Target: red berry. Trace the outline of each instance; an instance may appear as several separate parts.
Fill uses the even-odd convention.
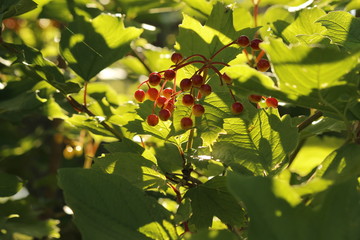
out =
[[[197,74],[196,74],[191,77],[192,83],[194,87],[201,87],[199,86],[203,85],[204,81],[203,77],[201,75]]]
[[[239,37],[236,41],[237,44],[242,47],[246,47],[249,46],[250,42],[249,38],[247,36],[243,35]]]
[[[162,96],[159,96],[156,100],[156,104],[159,108],[163,107],[164,104],[167,100],[167,98]]]
[[[179,53],[173,53],[171,57],[171,61],[176,64],[180,62],[183,58],[183,56]]]
[[[236,115],[241,113],[243,110],[243,105],[239,102],[235,102],[234,104],[233,102],[231,109],[232,113]]]
[[[260,50],[259,44],[263,41],[260,39],[253,39],[250,44],[250,46],[253,50],[257,51]]]
[[[188,78],[183,79],[180,83],[180,87],[182,90],[183,91],[187,91],[191,89],[192,85],[192,80]]]
[[[203,115],[205,111],[205,108],[200,104],[195,104],[194,106],[193,104],[192,110],[192,114],[193,112],[194,116],[198,117]]]
[[[260,59],[257,64],[257,70],[262,71],[260,72],[265,72],[270,68],[270,64],[268,60],[264,59]]]
[[[159,118],[163,121],[167,121],[171,116],[171,112],[167,109],[161,109],[159,112]]]
[[[183,117],[181,120],[180,125],[181,123],[181,127],[184,131],[185,130],[192,128],[193,124],[193,122],[191,118],[187,117]]]
[[[230,83],[231,85],[233,80],[225,73],[223,75],[222,73],[222,78],[226,84],[230,85]]]
[[[194,100],[195,101],[193,96],[189,94],[187,94],[183,96],[182,101],[183,105],[188,106],[192,106],[194,104]]]
[[[265,104],[269,107],[272,107],[277,108],[278,106],[278,100],[275,98],[270,97],[268,98],[267,98],[265,102],[267,103]]]
[[[257,103],[261,101],[262,97],[261,95],[257,95],[253,94],[253,95],[248,96],[249,101],[254,102],[252,103]]]
[[[175,106],[173,100],[170,100],[172,101],[168,101],[167,104],[166,102],[164,108],[170,110],[168,111],[173,112],[175,108]]]
[[[174,70],[170,69],[169,69],[164,72],[164,76],[165,80],[173,80],[175,78],[176,74],[176,72]]]
[[[162,93],[167,99],[170,99],[174,92],[173,89],[169,88],[167,88],[163,90]]]
[[[149,84],[153,86],[157,86],[160,83],[161,79],[161,75],[159,73],[155,72],[154,72],[150,74],[149,77]]]
[[[159,120],[158,116],[156,114],[152,114],[148,116],[147,119],[147,123],[151,126],[156,126],[158,124]]]
[[[145,92],[143,90],[139,89],[136,91],[135,91],[134,95],[135,99],[139,102],[143,102],[145,98]]]
[[[157,98],[159,93],[157,89],[155,88],[149,88],[147,92],[146,93],[148,99],[152,101],[155,101]]]
[[[202,96],[207,96],[211,94],[212,93],[212,89],[210,85],[208,84],[203,84],[199,89],[200,92]],[[201,98],[200,96],[199,98]]]

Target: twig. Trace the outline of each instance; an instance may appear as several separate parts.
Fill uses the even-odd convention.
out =
[[[299,132],[306,128],[308,126],[313,122],[317,120],[322,116],[323,116],[323,113],[320,111],[316,111],[314,114],[309,117],[299,124],[297,126]]]
[[[78,111],[79,112],[83,112],[88,114],[90,116],[95,117],[97,116],[93,113],[85,106],[76,101],[72,96],[67,96],[67,99],[74,109]],[[106,121],[99,121],[99,122],[103,127],[109,131],[120,141],[122,141],[123,135],[105,122]]]
[[[148,72],[149,74],[153,72],[146,62],[144,60],[140,55],[140,53],[133,49],[132,50],[132,51],[135,57],[138,59]]]

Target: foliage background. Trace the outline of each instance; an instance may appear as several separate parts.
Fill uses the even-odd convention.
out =
[[[247,95],[253,93],[276,97],[284,103],[278,110],[257,111],[250,103],[244,104],[247,110],[246,115],[239,118],[231,117],[227,107],[229,100],[220,87],[204,103],[210,110],[209,123],[199,122],[198,136],[194,141],[196,146],[204,146],[190,155],[203,184],[189,190],[179,187],[185,198],[178,207],[176,196],[166,184],[166,173],[181,172],[182,167],[177,147],[183,147],[189,134],[180,131],[176,122],[182,115],[181,106],[173,127],[166,123],[161,128],[151,129],[142,122],[147,113],[148,102],[139,108],[133,101],[133,92],[150,71],[166,70],[171,64],[169,58],[174,49],[186,55],[201,53],[208,57],[215,49],[242,34],[255,33],[252,1],[166,0],[162,1],[24,0],[3,0],[0,6],[0,20],[2,24],[0,55],[0,239],[67,239],[131,239],[177,239],[183,231],[181,223],[189,221],[191,231],[198,230],[196,234],[184,237],[195,239],[359,239],[360,220],[359,191],[359,142],[350,135],[359,133],[359,50],[360,42],[359,19],[346,12],[360,9],[360,2],[356,0],[337,1],[331,0],[306,1],[298,0],[261,0],[259,18],[260,34],[266,41],[262,46],[271,61],[274,75],[260,73],[244,64],[244,57],[238,49],[232,49],[220,57],[233,65],[226,71],[235,79],[233,88],[244,102]],[[87,94],[90,114],[79,114],[69,103],[68,96],[82,103],[84,82],[89,82]],[[130,139],[139,134],[145,135],[146,150],[128,139],[117,144],[115,134],[102,125],[104,119],[118,132]],[[296,126],[316,110],[322,110],[325,116],[315,125],[310,125],[298,134]],[[262,133],[269,146],[251,134],[245,134],[249,128]],[[67,204],[78,214],[74,220],[67,210]],[[232,6],[231,15],[224,10],[223,4]],[[280,88],[274,86],[274,78],[283,81]],[[224,29],[226,19],[231,19],[233,26]],[[202,155],[212,155],[211,160],[201,161]],[[229,166],[233,169],[222,177],[222,172]],[[93,158],[95,162],[91,170],[80,169],[90,166]],[[270,130],[260,126],[259,121],[270,126]],[[122,14],[119,18],[101,13]],[[185,71],[178,75],[190,74]]]

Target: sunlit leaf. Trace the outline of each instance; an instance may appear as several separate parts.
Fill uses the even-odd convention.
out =
[[[142,30],[131,27],[125,28],[122,18],[117,16],[106,14],[102,14],[91,21],[87,21],[83,18],[79,17],[69,24],[69,25],[62,33],[60,44],[62,54],[73,70],[86,81],[88,81],[102,70],[123,57],[126,53],[130,51],[130,42],[141,34]]]
[[[37,7],[37,3],[31,0],[2,0],[0,7],[0,22],[4,19],[20,15],[36,8]]]
[[[236,240],[239,238],[235,234],[227,230],[201,230],[197,232],[188,236],[189,237],[185,236],[187,240],[230,240]]]
[[[349,13],[341,11],[335,11],[331,12],[316,21],[320,23],[328,30],[322,34],[330,38],[333,43],[343,46],[347,49],[351,51],[358,51],[360,48],[360,20],[356,18]]]
[[[73,93],[78,92],[80,89],[79,85],[73,82],[67,82],[64,77],[59,68],[53,63],[43,57],[42,53],[38,50],[25,45],[17,45],[13,44],[3,43],[3,45],[8,51],[17,56],[17,62],[25,65],[39,78],[46,81],[51,85],[57,89],[64,94]]]
[[[316,8],[312,8],[310,9],[305,9],[301,11],[295,21],[294,21],[282,31],[282,35],[287,42],[292,43],[298,43],[299,41],[299,36],[303,36],[303,35],[307,36],[315,34],[320,35],[326,31],[326,29],[318,23],[315,23],[317,19],[326,14],[325,13],[322,9]]]
[[[218,141],[214,146],[214,157],[219,159],[227,164],[240,169],[244,168],[256,174],[271,174],[279,170],[287,162],[288,154],[292,152],[296,146],[297,142],[297,129],[291,125],[291,121],[289,117],[279,118],[277,111],[269,109],[267,112],[265,109],[249,113],[249,120],[241,118],[229,118],[225,119],[224,128],[227,134],[221,135]]]
[[[193,54],[201,54],[208,58],[222,47],[230,43],[236,39],[241,35],[247,35],[251,36],[255,33],[256,29],[244,28],[246,29],[235,29],[235,26],[238,27],[242,25],[234,25],[232,12],[230,9],[226,9],[221,3],[217,3],[213,8],[211,13],[205,25],[203,25],[195,19],[187,15],[184,15],[183,21],[180,26],[179,34],[177,38],[177,43],[175,47],[185,56],[189,56]],[[241,52],[237,47],[229,47],[216,56],[213,60],[219,61],[228,62]]]
[[[99,169],[106,173],[119,175],[123,177],[135,186],[142,188],[150,188],[165,187],[165,176],[158,171],[155,163],[146,159],[139,154],[131,153],[118,152],[116,153],[106,154],[105,156],[99,157],[95,159],[95,163],[92,169]]]

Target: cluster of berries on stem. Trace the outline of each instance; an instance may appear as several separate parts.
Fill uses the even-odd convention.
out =
[[[139,102],[143,102],[146,98],[154,102],[152,110],[152,114],[148,115],[147,122],[150,126],[156,126],[159,122],[159,118],[162,122],[170,119],[175,109],[175,102],[179,100],[179,96],[181,96],[181,103],[185,106],[191,108],[189,116],[183,117],[180,121],[181,128],[185,130],[193,128],[192,115],[196,117],[201,117],[205,112],[204,106],[199,103],[200,99],[211,94],[212,90],[208,74],[209,70],[213,71],[218,75],[221,85],[225,84],[229,86],[232,84],[232,79],[224,72],[222,74],[216,66],[220,66],[225,67],[230,66],[226,63],[213,60],[220,52],[232,45],[236,44],[243,48],[243,52],[246,56],[248,60],[248,64],[253,67],[262,72],[267,71],[270,67],[269,61],[263,58],[265,52],[258,47],[262,40],[256,38],[251,40],[246,36],[242,34],[239,38],[224,46],[208,58],[200,54],[194,54],[185,58],[179,53],[173,53],[171,59],[174,64],[168,69],[163,71],[150,73],[147,80],[143,81],[139,86],[134,95],[135,99]],[[182,79],[179,84],[180,90],[177,86],[176,82],[177,70],[192,64],[199,64],[200,67],[193,73],[191,77]],[[274,98],[267,98],[257,95],[251,95],[248,99],[252,102],[257,103],[264,99],[268,107],[277,107],[277,100]],[[244,109],[243,104],[239,102],[231,89],[229,88],[230,95],[234,101],[230,109],[233,114],[238,114],[242,113]],[[148,86],[147,91],[142,90],[140,87],[145,84]],[[248,47],[251,48],[251,59],[247,50]],[[254,57],[256,51],[260,51],[258,55]]]

